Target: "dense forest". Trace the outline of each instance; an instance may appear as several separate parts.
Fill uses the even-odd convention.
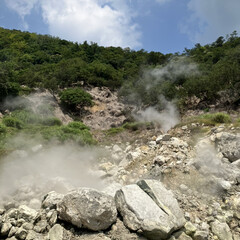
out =
[[[106,86],[112,89],[120,89],[120,94],[124,96],[131,102],[130,94],[134,92],[136,96],[143,96],[142,101],[146,104],[156,104],[159,100],[159,95],[163,94],[168,99],[177,99],[181,102],[185,97],[196,96],[202,99],[211,101],[217,97],[217,93],[221,90],[229,89],[240,90],[240,38],[235,31],[225,38],[221,36],[214,43],[203,46],[197,43],[193,49],[185,49],[183,53],[165,54],[158,52],[147,52],[143,50],[135,51],[128,48],[123,49],[119,47],[103,47],[99,46],[95,43],[89,43],[85,42],[81,44],[71,42],[47,35],[39,35],[35,33],[23,32],[16,30],[9,30],[0,28],[0,97],[2,101],[8,95],[16,96],[21,94],[30,92],[32,88],[37,87],[49,89],[54,92],[68,88],[74,88],[84,86]],[[181,68],[186,67],[187,71],[182,71],[173,77],[169,73],[174,66],[178,66],[180,61]],[[150,72],[157,69],[159,71],[167,69],[168,74],[162,74],[158,77]],[[196,67],[191,70],[193,63]],[[150,85],[146,88],[146,82]]]

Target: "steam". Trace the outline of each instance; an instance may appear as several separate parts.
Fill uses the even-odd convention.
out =
[[[52,94],[48,91],[47,90],[45,91],[39,91],[35,93],[33,93],[23,97],[7,97],[4,101],[2,106],[3,110],[10,110],[10,111],[18,109],[22,109],[29,110],[37,114],[43,115],[46,116],[46,115],[53,116],[53,112],[51,112],[51,108],[57,107],[58,105],[56,100]]]
[[[179,123],[180,117],[177,109],[174,103],[167,101],[162,95],[162,100],[164,103],[164,110],[160,112],[154,107],[149,107],[144,110],[139,111],[138,114],[136,114],[134,115],[135,119],[136,119],[141,122],[152,122],[160,125],[162,130],[165,132],[166,132],[173,127],[178,123]]]
[[[27,187],[31,189],[38,189],[39,194],[41,195],[53,190],[64,193],[76,187],[93,187],[99,189],[103,188],[103,183],[97,173],[93,170],[101,153],[102,152],[98,149],[81,148],[78,146],[66,144],[61,146],[54,146],[46,149],[40,144],[34,147],[29,151],[19,150],[15,151],[0,162],[0,195],[12,194],[18,190]]]
[[[231,183],[236,177],[239,173],[232,169],[230,165],[226,163],[222,162],[221,156],[219,154],[209,139],[204,139],[199,141],[195,148],[196,148],[196,155],[194,159],[190,164],[194,165],[199,175],[198,175],[197,179],[191,181],[190,185],[196,185],[197,192],[202,192],[207,193],[213,195],[218,195],[227,190],[231,189]]]
[[[140,111],[134,114],[135,119],[139,121],[148,121],[153,122],[161,126],[161,129],[166,132],[175,125],[179,122],[179,113],[177,108],[175,104],[175,100],[171,101],[168,101],[165,96],[167,93],[163,92],[163,84],[168,82],[173,83],[182,79],[200,74],[198,68],[197,64],[191,62],[188,58],[184,57],[174,57],[165,65],[156,67],[153,69],[149,69],[145,70],[143,76],[137,83],[136,89],[141,89],[141,95],[138,91],[131,93],[132,94],[127,98],[132,102],[141,107]],[[144,107],[144,104],[146,104],[146,95],[150,100],[155,93],[154,97],[155,105],[153,106]],[[157,90],[160,96],[155,96],[156,94]],[[153,103],[153,100],[149,101]]]
[[[178,78],[182,77],[186,77],[195,76],[199,74],[200,74],[197,63],[190,62],[188,58],[184,57],[175,57],[171,59],[167,65],[163,66],[156,67],[155,69],[146,71],[145,74],[145,78],[152,78],[151,85],[150,83],[148,87],[152,87],[162,82],[167,81],[175,82]]]
[[[103,188],[103,182],[100,177],[99,170],[97,169],[99,158],[103,154],[101,149],[96,147],[82,147],[71,143],[59,145],[48,144],[49,146],[42,145],[42,137],[36,135],[30,138],[26,133],[20,133],[8,139],[7,145],[17,149],[4,158],[0,159],[0,198],[16,196],[18,200],[27,200],[35,197],[41,199],[44,194],[54,190],[61,193],[65,193],[70,190],[79,187],[91,187],[99,190]],[[54,110],[59,107],[54,97],[47,91],[29,95],[25,97],[7,98],[3,106],[10,110],[20,109],[31,110],[40,118],[53,115]]]

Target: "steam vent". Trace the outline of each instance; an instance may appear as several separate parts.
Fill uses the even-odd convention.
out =
[[[31,7],[43,18],[46,24],[55,23],[48,29],[67,27],[69,14],[76,19],[87,17],[81,10],[90,7],[92,18],[98,18],[97,24],[90,19],[83,25],[71,21],[68,31],[82,32],[84,36],[99,26],[98,37],[104,42],[106,38],[117,44],[107,46],[92,42],[73,42],[47,35],[0,28],[0,240],[240,240],[240,67],[240,39],[235,32],[226,37],[219,37],[214,43],[205,45],[197,44],[191,49],[172,54],[126,48],[114,46],[125,39],[113,26],[120,21],[119,29],[124,30],[124,25],[131,25],[135,18],[148,18],[147,7],[142,15],[134,12],[146,5],[144,0],[138,8],[125,14],[128,4],[140,4],[141,1],[119,1],[76,0],[20,1],[0,1],[0,13],[6,8],[17,9],[26,29],[29,19],[33,19]],[[178,0],[166,1],[145,1],[155,6],[169,4],[180,4]],[[139,29],[136,24],[124,31],[126,37]],[[194,10],[196,0],[188,0],[189,4],[185,11]],[[109,27],[115,31],[109,38]],[[100,20],[111,14],[103,24]],[[0,14],[0,26],[5,17]],[[60,8],[63,15],[57,15]],[[215,12],[224,4],[220,3]],[[235,19],[233,14],[228,20]],[[129,44],[135,41],[132,37]],[[37,18],[31,23],[36,24]]]

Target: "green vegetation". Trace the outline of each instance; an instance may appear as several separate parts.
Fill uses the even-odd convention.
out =
[[[221,112],[217,113],[209,114],[204,114],[192,117],[187,118],[186,120],[181,123],[175,126],[177,127],[190,124],[195,123],[203,124],[207,126],[214,126],[218,124],[224,123],[227,124],[232,122],[232,121],[229,115],[225,113],[220,113]]]
[[[125,130],[134,131],[146,129],[150,129],[154,128],[154,127],[153,123],[147,122],[127,122],[122,125],[123,126],[118,127],[114,127],[109,129],[106,131],[106,135],[115,135],[124,131]]]
[[[47,145],[51,142],[52,143],[65,143],[72,142],[76,143],[80,145],[89,145],[97,143],[93,138],[89,130],[91,130],[81,122],[72,122],[67,125],[63,126],[61,121],[57,118],[50,115],[49,111],[45,111],[46,115],[42,115],[31,110],[21,109],[23,110],[16,110],[11,113],[11,115],[5,115],[0,123],[0,156],[8,153],[15,149],[21,148],[27,148],[25,147],[30,146],[36,142],[40,142]]]
[[[70,89],[63,90],[60,95],[61,103],[68,109],[74,111],[76,111],[78,107],[91,106],[93,105],[92,99],[91,95],[80,88],[68,88]]]
[[[24,125],[22,121],[16,118],[9,116],[7,116],[3,118],[3,121],[2,121],[5,126],[10,127],[16,128],[18,129],[22,129]]]
[[[85,92],[75,87],[86,86],[106,86],[113,89],[121,89],[120,94],[131,102],[133,94],[135,95],[134,101],[138,100],[147,105],[161,105],[160,95],[163,94],[168,100],[177,99],[182,103],[191,96],[195,96],[204,101],[212,101],[218,97],[218,92],[227,89],[234,92],[240,91],[240,38],[235,31],[225,38],[221,36],[214,42],[204,46],[197,44],[191,49],[185,49],[184,53],[169,54],[165,55],[159,52],[134,51],[127,48],[123,49],[119,47],[102,47],[94,43],[89,44],[85,42],[81,44],[71,42],[51,36],[0,28],[0,102],[7,96],[16,96],[30,92],[33,87],[43,87],[54,91],[58,91],[64,88],[71,88],[62,92],[62,102],[74,110],[77,104],[84,105],[90,105],[91,101]],[[149,74],[153,70],[157,70],[166,69],[169,74],[161,74],[159,78],[153,74]],[[173,72],[177,69],[190,69],[191,64],[196,64],[196,69],[186,72],[176,71],[178,75]],[[73,93],[76,97],[70,97]]]

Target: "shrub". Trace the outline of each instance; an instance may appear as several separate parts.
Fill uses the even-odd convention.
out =
[[[217,114],[213,114],[212,120],[217,123],[230,123],[231,121],[231,119],[229,115],[224,113],[215,113]]]
[[[87,106],[92,106],[92,104],[93,104],[91,95],[80,88],[68,88],[70,89],[63,90],[60,96],[61,103],[71,110],[74,111],[76,111],[78,106],[82,107]]]
[[[5,133],[6,133],[7,129],[6,126],[4,126],[1,122],[0,124],[0,134]]]
[[[124,131],[124,128],[122,127],[113,127],[115,128],[111,128],[106,131],[106,135],[110,136],[115,135],[119,133]]]
[[[13,117],[7,116],[8,117],[4,117],[2,122],[3,122],[4,125],[8,127],[13,127],[18,129],[22,129],[24,125],[22,121],[18,119]]]
[[[88,145],[96,143],[92,137],[91,133],[86,129],[82,130],[74,128],[67,126],[51,126],[53,127],[48,127],[43,129],[41,132],[41,134],[45,140],[49,141],[52,140],[56,140],[62,143],[70,141],[75,142],[81,145],[83,145],[88,144]]]
[[[61,126],[62,124],[61,120],[55,117],[49,117],[44,119],[40,122],[44,125],[49,126]]]
[[[72,121],[74,122],[70,122],[67,126],[71,128],[82,130],[86,129],[89,130],[90,130],[89,127],[88,127],[84,124],[82,122]]]
[[[41,122],[41,116],[32,112],[33,111],[23,110],[17,110],[13,112],[12,111],[11,116],[21,121],[26,124],[36,124]]]

